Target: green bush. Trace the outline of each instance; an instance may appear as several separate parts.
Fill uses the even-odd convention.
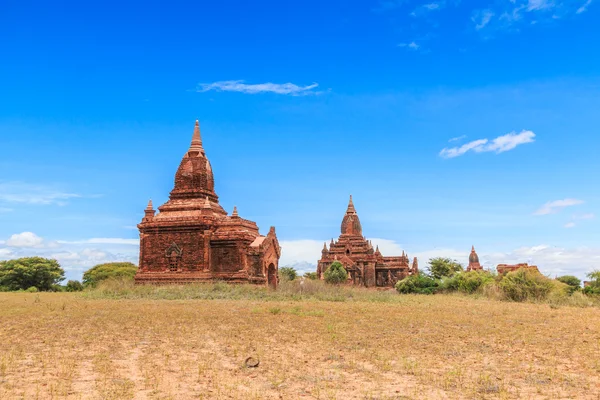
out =
[[[482,290],[482,286],[489,282],[493,282],[495,277],[490,272],[484,271],[472,271],[468,272],[460,272],[445,280],[440,285],[442,289],[449,291],[458,291],[464,293],[471,294]]]
[[[416,293],[417,294],[432,294],[437,292],[439,285],[439,281],[432,278],[426,275],[421,273],[422,274],[412,275],[396,283],[395,287],[398,292],[402,294]]]
[[[84,288],[83,284],[77,280],[69,280],[66,285],[65,290],[68,292],[78,292],[83,290]]]
[[[303,275],[304,277],[305,278],[311,280],[317,280],[318,278],[318,276],[316,272],[308,272]]]
[[[589,285],[583,289],[583,293],[586,295],[590,295],[595,296],[597,295],[600,296],[600,287]]]
[[[583,293],[587,295],[599,295],[600,297],[600,272],[599,270],[595,270],[587,274],[587,276],[590,280],[587,286],[583,288]]]
[[[325,272],[324,275],[325,282],[331,284],[338,284],[346,282],[348,276],[347,272],[341,263],[337,261],[334,261]]]
[[[461,264],[448,258],[438,257],[429,260],[429,266],[428,268],[430,276],[435,279],[441,279],[445,277],[452,277],[454,274],[463,270],[463,268]]]
[[[84,287],[95,287],[100,282],[107,279],[123,278],[124,279],[133,280],[137,271],[137,266],[129,262],[117,262],[113,263],[106,263],[97,265],[87,271],[83,275],[83,283]]]
[[[545,300],[552,291],[567,293],[567,285],[549,278],[536,271],[521,268],[516,271],[507,273],[498,284],[504,295],[507,299],[515,301],[536,301]]]
[[[279,276],[281,280],[294,281],[297,277],[297,272],[294,268],[290,267],[282,267],[278,269],[279,273]]]
[[[52,286],[64,280],[64,271],[56,260],[49,259],[38,257],[29,257],[0,262],[0,286],[10,291],[27,290],[32,287],[36,287],[39,291],[47,291],[52,290]]]
[[[573,276],[565,275],[567,276],[563,276],[556,278],[556,280],[563,283],[568,285],[569,287],[568,291],[570,295],[571,294],[581,289],[581,280],[574,276]]]
[[[26,291],[26,292],[32,293],[36,293],[39,292],[38,288],[34,286],[29,287]]]

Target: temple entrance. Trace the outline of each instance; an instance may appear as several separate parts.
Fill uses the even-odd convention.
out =
[[[272,262],[268,267],[267,274],[267,281],[270,288],[276,289],[277,287],[277,272],[276,268]]]

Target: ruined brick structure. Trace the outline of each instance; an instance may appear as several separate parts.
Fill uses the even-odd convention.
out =
[[[196,120],[191,146],[184,156],[175,176],[175,184],[168,201],[158,208],[158,215],[149,202],[142,221],[138,226],[140,233],[140,260],[138,272],[135,278],[136,284],[153,283],[192,283],[219,280],[239,283],[246,282],[276,286],[278,281],[278,263],[281,251],[273,226],[266,236],[261,236],[256,223],[239,217],[236,207],[230,216],[221,206],[214,188],[214,179],[212,169],[202,144],[199,125]]]
[[[402,256],[392,257],[383,257],[378,247],[374,250],[371,242],[362,237],[362,227],[353,203],[351,195],[349,204],[341,225],[341,234],[337,241],[332,240],[328,249],[326,242],[322,251],[322,256],[317,265],[317,274],[320,279],[324,279],[324,274],[328,267],[335,261],[339,261],[344,267],[348,273],[348,283],[369,287],[393,287],[396,282],[412,274],[418,274],[418,262],[416,257],[410,266],[408,256],[403,252]]]
[[[540,273],[540,272],[537,266],[531,265],[531,266],[526,263],[522,263],[518,264],[511,265],[505,264],[500,264],[497,266],[497,270],[500,275],[506,274],[506,273],[515,271],[522,268],[524,269],[536,271],[536,272]]]
[[[479,258],[473,246],[472,245],[472,249],[469,258],[469,264],[466,270],[467,272],[474,271],[482,271],[483,267],[480,265]]]

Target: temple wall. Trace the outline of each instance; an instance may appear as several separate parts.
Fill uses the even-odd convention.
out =
[[[233,241],[213,241],[211,244],[211,272],[219,272],[232,273],[244,269],[246,265],[246,257],[245,252],[240,243]]]
[[[201,271],[204,267],[204,249],[203,230],[198,231],[178,232],[156,232],[141,234],[140,268],[152,271],[168,271],[175,267],[179,270],[186,271]],[[169,249],[173,250],[174,243],[180,251],[180,255],[172,251],[168,254]]]

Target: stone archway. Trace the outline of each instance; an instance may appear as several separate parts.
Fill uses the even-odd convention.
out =
[[[274,264],[272,263],[268,266],[267,273],[267,282],[270,288],[276,289],[277,287],[278,279],[277,274],[277,270]]]

